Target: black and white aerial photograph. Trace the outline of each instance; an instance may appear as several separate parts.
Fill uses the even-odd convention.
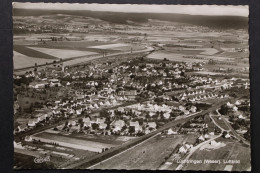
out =
[[[251,171],[250,98],[249,62],[249,36],[248,32],[249,10],[248,5],[172,5],[106,4],[46,3],[27,3],[13,2],[13,76],[14,142],[13,169],[49,169],[164,170],[245,171]]]

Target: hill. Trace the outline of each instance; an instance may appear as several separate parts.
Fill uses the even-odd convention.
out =
[[[148,21],[148,19],[164,20],[165,21],[178,22],[196,25],[199,26],[206,26],[211,28],[220,29],[248,29],[248,17],[232,16],[214,16],[192,15],[184,14],[162,13],[134,13],[112,12],[89,11],[85,11],[77,10],[79,11],[61,10],[43,10],[13,9],[13,16],[33,16],[48,15],[63,14],[96,18],[109,22],[117,24],[128,24],[127,21],[129,20],[142,23]]]

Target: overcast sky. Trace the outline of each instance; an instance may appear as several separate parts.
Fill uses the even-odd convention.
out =
[[[182,14],[201,15],[224,15],[239,16],[243,16],[247,17],[249,13],[248,6],[230,6],[208,5],[147,5],[125,4],[85,4],[53,3],[16,3],[12,3],[14,8],[32,9],[42,9],[65,10],[82,10],[101,11],[124,12],[141,12],[164,13],[178,13]]]

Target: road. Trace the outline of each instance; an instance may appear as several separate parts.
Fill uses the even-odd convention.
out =
[[[198,116],[200,116],[211,112],[216,110],[218,108],[223,104],[224,104],[231,100],[229,99],[223,99],[222,102],[219,102],[214,104],[208,109],[201,112],[185,118],[169,122],[155,131],[151,133],[138,138],[134,140],[114,148],[106,151],[100,154],[93,157],[93,158],[80,161],[77,161],[77,163],[73,163],[65,168],[66,169],[81,169],[92,168],[93,165],[96,165],[107,160],[111,160],[108,158],[111,158],[115,156],[115,155],[119,155],[124,152],[128,149],[131,148],[130,150],[132,149],[137,145],[148,138],[149,138],[163,131],[179,124],[184,123]]]
[[[235,138],[236,137],[239,141],[240,140],[247,145],[250,146],[250,143],[236,132],[230,124],[225,118],[224,116],[219,113],[218,109],[215,111],[217,112],[220,117],[221,115],[221,117],[227,126],[233,134]]]

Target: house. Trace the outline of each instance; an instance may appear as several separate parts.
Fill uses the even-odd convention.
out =
[[[185,107],[181,105],[179,107],[180,112],[181,111],[185,110]]]
[[[183,110],[184,115],[189,115],[190,112],[187,110]]]
[[[125,127],[125,122],[122,120],[118,120],[116,121],[112,124],[116,127],[114,128],[119,128],[121,130],[124,125]]]
[[[205,141],[205,139],[202,134],[198,139],[201,141]]]
[[[95,123],[99,124],[104,123],[105,123],[105,118],[97,118]]]
[[[123,97],[124,96],[129,100],[135,100],[135,99],[137,95],[137,90],[126,90],[128,91],[121,90],[120,92],[119,90],[117,94],[119,94],[117,95]]]
[[[77,124],[73,125],[74,126],[70,127],[70,132],[75,132],[73,131],[79,132],[80,130],[80,125],[75,125]]]
[[[181,146],[179,149],[179,153],[184,153],[184,154],[188,152],[188,148],[184,145],[185,146]]]
[[[231,137],[231,136],[228,132],[224,137],[228,139]]]
[[[234,106],[233,109],[234,112],[238,111],[238,107]]]
[[[169,112],[165,112],[163,115],[163,116],[165,119],[169,119],[170,115],[170,113]]]
[[[246,119],[246,117],[244,117],[244,116],[240,114],[238,117],[240,119]]]
[[[193,114],[194,113],[197,111],[197,107],[195,106],[191,106],[190,110]]]
[[[122,107],[118,107],[118,109],[117,110],[121,112],[125,111],[124,110],[124,108]]]
[[[24,140],[27,142],[31,142],[33,140],[31,136],[26,136]]]
[[[209,139],[209,135],[207,134],[205,134],[204,137],[205,139]]]
[[[174,134],[178,134],[176,130],[172,130],[172,128],[170,128],[167,132],[168,135]]]
[[[34,119],[30,119],[28,122],[28,126],[30,127],[34,127],[38,122]]]
[[[76,125],[76,121],[72,120],[71,119],[68,123],[68,125],[76,126],[74,125]]]
[[[133,122],[135,121],[130,121],[130,125],[128,126],[133,127],[134,127],[136,132],[139,131],[143,130],[142,129],[141,126],[140,126],[138,121]]]
[[[214,140],[212,140],[212,142],[211,140],[209,144],[215,146],[219,144]]]
[[[234,105],[229,102],[227,102],[227,107],[232,108],[230,107],[234,107],[232,106]]]
[[[17,127],[17,128],[19,132],[24,131],[28,128],[26,124],[22,124]]]
[[[156,123],[154,122],[148,122],[147,124],[149,128],[157,129],[156,128]]]
[[[45,81],[40,81],[38,82],[32,82],[29,84],[29,88],[35,88],[36,89],[45,88],[45,86],[49,85],[49,83]]]
[[[86,123],[85,121],[83,126],[86,127],[91,127],[91,122],[90,121],[86,121]]]
[[[90,122],[90,117],[84,117],[83,120],[84,123]]]
[[[99,128],[101,129],[105,129],[107,126],[107,124],[102,122],[102,123],[99,124]]]

